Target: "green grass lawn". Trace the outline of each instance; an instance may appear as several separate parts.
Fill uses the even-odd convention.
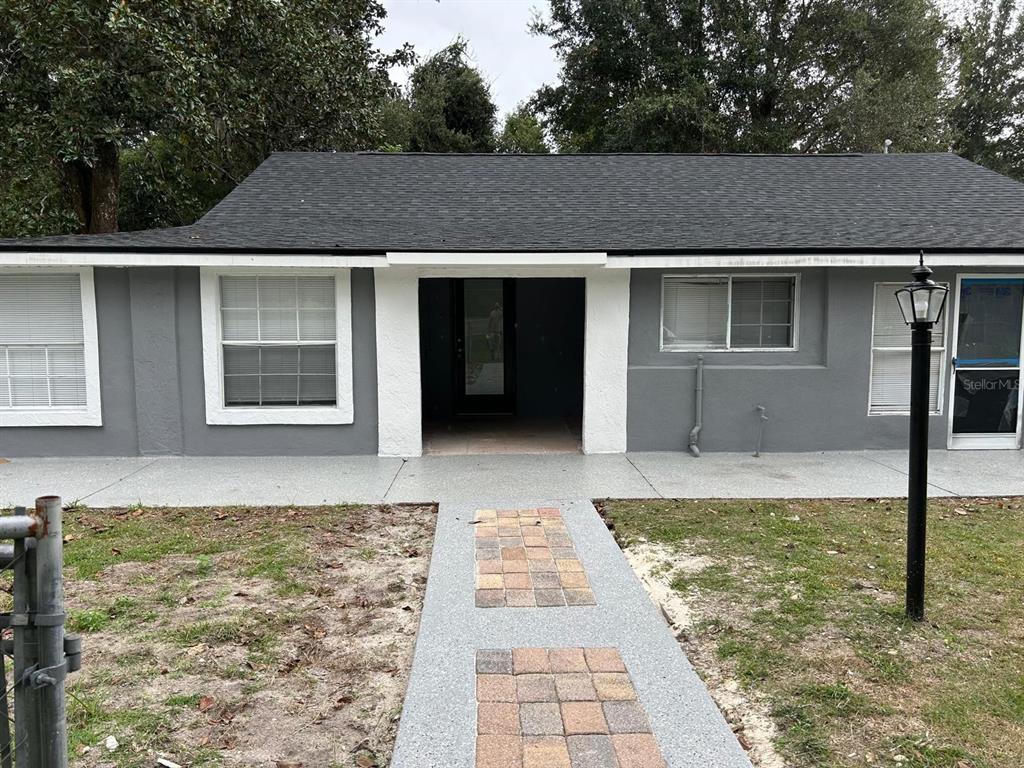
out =
[[[718,670],[738,680],[745,694],[766,706],[777,727],[776,748],[792,767],[900,766],[904,768],[1019,768],[1024,765],[1024,499],[957,499],[930,502],[926,622],[917,625],[903,619],[905,507],[893,500],[712,501],[607,501],[602,512],[625,548],[656,544],[668,547],[661,574],[692,608],[695,618],[686,641],[705,650]],[[702,555],[702,568],[678,569],[678,562]]]

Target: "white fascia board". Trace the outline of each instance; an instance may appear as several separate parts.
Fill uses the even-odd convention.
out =
[[[386,258],[382,255],[365,255],[355,256],[339,255],[272,253],[266,254],[189,252],[185,253],[51,251],[0,251],[0,266],[107,266],[114,267],[147,266],[250,267],[325,268],[377,267],[386,265]]]
[[[395,252],[389,251],[386,255],[388,264],[395,266],[450,266],[454,267],[477,266],[604,266],[608,258],[605,252]]]
[[[860,267],[902,267],[915,265],[918,256],[911,254],[860,254],[823,253],[819,254],[729,254],[634,256],[608,256],[607,268],[696,268],[700,269],[715,268]],[[925,250],[925,262],[930,266],[983,266],[1024,267],[1024,251],[1017,253],[933,253]]]

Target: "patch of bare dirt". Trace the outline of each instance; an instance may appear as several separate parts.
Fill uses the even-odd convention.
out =
[[[94,580],[67,579],[67,603],[71,611],[104,608],[114,617],[101,631],[85,633],[86,661],[69,686],[72,697],[99,702],[103,712],[81,726],[96,731],[98,742],[81,746],[72,760],[75,767],[154,765],[158,755],[182,765],[303,767],[386,766],[390,759],[418,626],[435,519],[433,507],[406,506],[345,511],[327,531],[314,524],[302,534],[301,561],[288,569],[301,586],[292,588],[264,572],[273,565],[272,547],[266,563],[255,563],[243,546],[204,558],[171,555],[152,562],[125,562],[107,568]],[[121,744],[111,753],[102,744],[110,734]]]
[[[664,545],[648,542],[636,542],[623,551],[654,602],[659,606],[695,668],[757,768],[786,768],[786,763],[774,748],[777,730],[765,703],[751,696],[718,660],[713,645],[699,641],[692,631],[697,622],[710,616],[704,608],[688,600],[685,595],[671,587],[672,580],[679,574],[695,574],[715,564],[715,560],[705,555],[677,551]]]

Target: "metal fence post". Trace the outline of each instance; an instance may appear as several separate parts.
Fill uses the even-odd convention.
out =
[[[63,549],[61,498],[54,496],[43,496],[36,499],[36,512],[42,521],[42,530],[36,531],[36,613],[34,618],[38,650],[38,668],[31,674],[31,684],[36,690],[41,740],[40,745],[42,768],[64,768],[67,764],[67,729],[64,681],[67,671],[64,646],[64,605],[62,571]]]
[[[16,538],[13,543],[13,612],[11,618],[13,634],[13,675],[15,726],[14,752],[17,768],[33,768],[29,761],[30,755],[30,743],[34,741],[33,735],[38,727],[35,691],[27,684],[28,672],[36,663],[35,631],[31,619],[33,611],[33,598],[29,574],[34,572],[29,561],[31,552],[28,539]],[[15,515],[24,515],[26,511],[23,507],[16,507]]]

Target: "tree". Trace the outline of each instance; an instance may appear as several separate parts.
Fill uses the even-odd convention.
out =
[[[460,38],[416,67],[410,77],[407,100],[410,113],[409,138],[404,148],[416,152],[490,152],[494,150],[494,128],[496,108],[491,98],[489,89],[480,72],[468,63],[466,42]]]
[[[992,169],[1024,181],[1024,8],[1012,0],[980,0],[976,6],[951,33],[950,46],[955,66],[955,92],[950,118],[954,149],[958,154]]]
[[[546,142],[543,129],[538,119],[526,105],[521,105],[513,112],[509,113],[506,117],[503,129],[496,139],[497,151],[504,153],[526,153],[545,154],[549,153],[550,149]]]
[[[533,31],[552,36],[562,65],[560,84],[540,89],[534,103],[561,148],[594,151],[740,151],[761,152],[875,150],[887,136],[904,149],[940,148],[943,140],[943,78],[940,46],[944,25],[931,0],[774,0],[756,4],[743,0],[550,0],[551,18],[535,21]]]
[[[0,155],[17,154],[39,169],[52,167],[60,185],[65,209],[73,211],[79,232],[100,232],[117,230],[123,179],[133,188],[131,226],[183,223],[211,200],[210,190],[229,189],[272,151],[283,149],[354,149],[375,145],[377,113],[390,83],[385,70],[392,61],[409,58],[405,49],[390,57],[377,53],[370,42],[385,14],[379,0],[239,0],[232,2],[138,0],[132,3],[84,3],[79,0],[0,0]],[[141,182],[156,167],[158,179],[146,190]]]

